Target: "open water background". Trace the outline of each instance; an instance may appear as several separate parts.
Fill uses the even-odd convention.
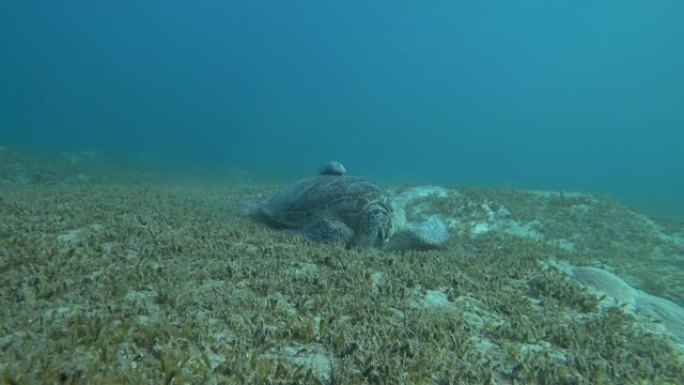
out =
[[[173,168],[247,172],[280,181],[309,174],[327,159],[341,160],[351,172],[383,181],[593,191],[672,215],[684,216],[684,13],[684,3],[680,1],[458,1],[148,1],[43,1],[25,0],[0,3],[0,145],[52,151],[89,149],[111,152]]]

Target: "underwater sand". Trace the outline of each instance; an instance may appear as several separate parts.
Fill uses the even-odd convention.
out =
[[[64,183],[33,182],[0,184],[0,301],[0,372],[5,383],[16,384],[201,384],[676,384],[684,382],[684,326],[677,324],[676,311],[684,302],[684,225],[647,215],[612,200],[581,194],[474,188],[437,189],[406,204],[407,219],[418,220],[436,212],[446,217],[452,236],[444,249],[418,252],[356,251],[333,245],[317,244],[255,224],[239,214],[243,204],[264,199],[280,186],[247,187],[233,184],[122,182],[112,178]],[[627,300],[636,292],[659,298],[648,303],[664,312],[659,318]],[[616,299],[599,291],[601,287],[627,295]],[[393,186],[396,194],[418,191],[406,186]]]

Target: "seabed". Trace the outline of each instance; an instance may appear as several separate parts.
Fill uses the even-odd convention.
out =
[[[429,251],[361,251],[336,245],[318,244],[265,227],[240,215],[242,205],[267,197],[281,186],[236,182],[172,183],[136,173],[80,169],[81,164],[68,157],[64,167],[4,149],[0,151],[0,272],[0,372],[6,384],[601,384],[684,384],[684,223],[646,213],[611,199],[590,194],[462,187],[388,186],[398,196],[406,196],[405,214],[410,221],[441,214],[452,234],[445,248]]]

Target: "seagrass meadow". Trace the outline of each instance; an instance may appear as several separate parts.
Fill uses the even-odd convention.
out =
[[[192,1],[0,0],[0,385],[684,385],[684,1],[332,1],[216,0]]]
[[[680,236],[684,228],[678,221],[653,217],[610,199],[582,194],[531,192],[511,189],[449,188],[444,195],[431,194],[407,209],[407,215],[420,215],[428,207],[449,219],[451,238],[441,250],[392,252],[374,249],[365,251],[314,242],[264,227],[239,214],[243,204],[269,197],[279,186],[226,183],[168,183],[111,177],[87,181],[7,183],[0,186],[0,371],[5,384],[546,384],[679,384],[684,382],[684,358],[676,310],[654,320],[618,301],[613,302],[557,267],[556,261],[611,270],[636,288],[674,304],[684,302]],[[412,186],[394,186],[396,194]]]

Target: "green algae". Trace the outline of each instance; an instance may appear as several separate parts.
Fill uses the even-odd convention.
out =
[[[273,190],[224,186],[183,187],[91,184],[87,185],[5,186],[1,193],[0,254],[2,322],[0,370],[5,383],[117,384],[122,383],[301,384],[474,384],[679,383],[684,376],[684,362],[664,335],[655,333],[619,308],[599,308],[598,299],[569,278],[539,263],[560,257],[569,260],[619,260],[638,253],[621,234],[615,242],[600,241],[630,228],[634,234],[642,220],[632,218],[621,205],[597,198],[560,196],[540,201],[534,194],[512,190],[461,189],[447,199],[431,198],[445,215],[476,221],[484,204],[504,207],[520,222],[538,220],[546,238],[571,238],[577,251],[568,251],[551,242],[492,231],[475,237],[467,232],[455,233],[444,249],[425,252],[356,251],[337,246],[316,244],[265,228],[238,215],[240,205]],[[577,214],[577,205],[591,205],[596,217]],[[638,241],[657,242],[655,234]]]

